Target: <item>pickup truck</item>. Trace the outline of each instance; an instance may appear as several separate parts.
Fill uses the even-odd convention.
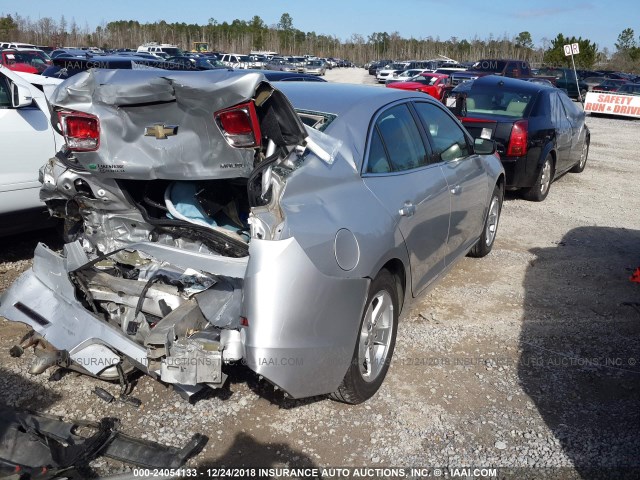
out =
[[[65,140],[51,127],[50,115],[44,92],[54,88],[62,80],[30,74],[18,73],[0,66],[0,148],[2,152],[0,163],[0,236],[10,235],[20,231],[33,230],[53,225],[46,208],[39,198],[40,183],[38,179],[40,167],[60,149]]]
[[[545,78],[555,78],[555,87],[565,90],[570,98],[579,98],[579,92],[583,99],[589,90],[588,84],[579,79],[576,82],[576,76],[573,69],[565,68],[542,68],[538,71],[540,75],[545,75]]]
[[[470,80],[489,75],[496,75],[514,78],[529,78],[534,77],[531,72],[531,69],[528,62],[523,60],[507,59],[484,59],[475,63],[470,69],[460,72],[456,72],[451,75],[451,84],[450,89],[465,81]],[[555,77],[543,77],[535,76],[537,78],[543,78],[548,80],[555,85]]]

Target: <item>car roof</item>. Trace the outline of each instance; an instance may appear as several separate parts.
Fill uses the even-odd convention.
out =
[[[354,161],[359,168],[363,161],[369,126],[372,119],[379,110],[397,101],[404,100],[416,100],[440,105],[444,111],[444,106],[431,97],[418,92],[367,85],[347,84],[327,82],[285,82],[274,85],[287,96],[296,110],[305,110],[336,115],[324,132],[334,138],[339,140],[345,145],[349,146],[352,152]]]
[[[476,78],[469,87],[467,86],[466,82],[455,88],[454,91],[457,91],[465,90],[465,88],[457,89],[464,86],[468,88],[488,88],[494,87],[499,88],[505,88],[514,90],[518,90],[522,92],[534,93],[545,90],[556,90],[555,87],[541,83],[494,75],[493,75]]]
[[[292,102],[295,107],[315,111],[331,113],[339,116],[344,115],[355,110],[368,120],[377,110],[386,104],[405,98],[417,97],[417,95],[406,92],[374,86],[325,82],[290,82],[286,84],[278,84],[277,88],[283,91]]]
[[[450,74],[431,72],[423,72],[418,75],[420,76],[427,76],[441,78],[448,78]]]
[[[326,83],[326,80],[314,75],[307,74],[295,72],[288,72],[271,70],[253,69],[248,69],[248,71],[257,71],[265,75],[266,78],[270,81],[293,81],[297,80],[311,82]]]
[[[6,53],[10,53],[14,52],[15,53],[24,52],[28,53],[29,52],[35,52],[46,53],[40,49],[36,48],[7,48],[5,49],[0,49],[1,52]]]

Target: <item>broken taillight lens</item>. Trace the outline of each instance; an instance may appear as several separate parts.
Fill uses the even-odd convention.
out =
[[[513,156],[517,157],[527,155],[528,131],[528,120],[519,120],[514,122],[509,140],[508,148],[506,154],[508,156]]]
[[[251,101],[236,106],[215,112],[214,117],[227,142],[232,146],[245,148],[261,146],[261,134],[259,122],[253,101]]]
[[[94,151],[98,149],[100,137],[99,122],[96,116],[80,112],[60,111],[58,114],[59,121],[66,143],[70,150],[75,151]]]

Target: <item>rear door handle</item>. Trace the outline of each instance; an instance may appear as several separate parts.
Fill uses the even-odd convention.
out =
[[[415,206],[409,201],[405,201],[403,208],[402,207],[399,211],[400,216],[404,216],[408,217],[413,216],[416,210]]]
[[[455,195],[459,195],[461,193],[462,189],[460,185],[456,185],[450,189],[451,194]]]

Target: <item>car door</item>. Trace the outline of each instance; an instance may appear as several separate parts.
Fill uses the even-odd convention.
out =
[[[555,169],[557,173],[565,171],[573,165],[571,161],[572,131],[572,126],[561,100],[558,92],[550,92],[550,101],[552,122],[556,135],[556,164]]]
[[[484,221],[486,202],[489,193],[486,172],[481,158],[475,154],[464,130],[450,114],[438,105],[420,101],[413,103],[431,142],[434,156],[439,161],[448,186],[451,206],[451,213],[445,261],[447,265],[467,252],[479,237]]]
[[[407,103],[399,103],[385,110],[377,116],[370,133],[367,160],[363,174],[364,183],[378,199],[391,217],[395,219],[406,244],[410,260],[412,292],[415,296],[444,270],[445,251],[449,225],[450,207],[448,187],[439,164],[431,164],[431,154],[428,142],[418,126],[417,119]]]
[[[585,122],[584,123],[585,114],[575,106],[572,100],[566,95],[560,92],[558,95],[564,107],[567,118],[571,126],[571,144],[570,161],[569,166],[574,165],[580,161],[583,143],[586,141],[586,133],[584,128]]]
[[[39,199],[39,192],[40,184],[38,180],[39,169],[49,158],[55,154],[55,140],[53,131],[50,125],[48,115],[38,108],[34,101],[32,106],[15,109],[11,106],[10,93],[10,83],[6,75],[0,73],[0,148],[2,152],[0,159],[0,214],[44,206]]]

